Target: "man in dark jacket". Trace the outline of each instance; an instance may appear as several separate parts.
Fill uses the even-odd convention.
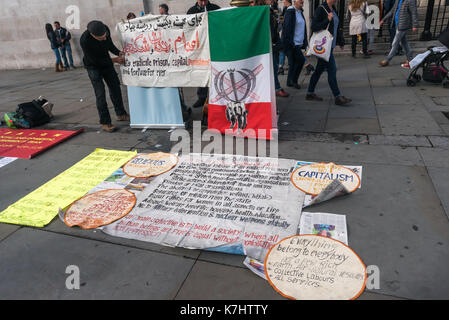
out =
[[[71,36],[70,32],[66,29],[62,27],[58,21],[54,21],[55,33],[58,41],[61,45],[60,50],[64,63],[64,68],[67,70],[71,67],[72,69],[76,69],[75,68],[72,55],[71,45],[70,44]],[[69,66],[69,61],[70,63],[70,67]],[[68,55],[68,60],[67,58]]]
[[[194,14],[201,13],[207,11],[212,11],[220,9],[221,8],[217,5],[211,3],[207,0],[197,0],[197,3],[187,11],[187,14]],[[205,88],[198,88],[197,91],[198,100],[194,103],[193,108],[203,107],[206,101],[208,94],[208,89],[207,87]]]
[[[118,121],[129,121],[129,116],[125,110],[123,103],[119,78],[114,68],[113,63],[124,64],[123,53],[114,45],[110,36],[110,29],[100,21],[90,21],[86,30],[82,35],[80,39],[80,44],[84,54],[83,62],[94,89],[96,98],[96,103],[103,130],[109,132],[117,130],[111,123],[111,119],[107,105],[105,91],[104,80],[108,86],[111,100],[114,106]],[[110,59],[109,51],[118,57]]]
[[[287,86],[297,88],[295,89],[300,89],[300,85],[298,83],[299,76],[306,60],[301,50],[307,48],[308,42],[306,23],[303,13],[303,8],[304,0],[294,0],[292,5],[287,8],[285,15],[282,35],[283,45],[285,51],[288,58],[289,68],[287,79]]]
[[[344,43],[343,31],[335,7],[336,0],[327,0],[316,9],[312,22],[312,27],[311,25],[312,32],[319,32],[328,28],[333,37],[332,49],[328,63],[323,59],[319,58],[314,72],[311,77],[306,98],[306,100],[313,101],[322,101],[323,99],[315,94],[314,91],[322,73],[327,69],[328,75],[328,82],[334,96],[336,105],[344,105],[352,101],[352,100],[341,95],[337,81],[336,72],[337,70],[335,60],[333,53],[334,48],[339,45],[343,51]]]

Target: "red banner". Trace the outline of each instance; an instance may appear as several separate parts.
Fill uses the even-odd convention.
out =
[[[15,157],[25,159],[29,159],[63,141],[70,138],[80,133],[85,129],[81,129],[77,131],[42,130],[22,129],[15,129],[5,128],[0,130],[0,157]]]

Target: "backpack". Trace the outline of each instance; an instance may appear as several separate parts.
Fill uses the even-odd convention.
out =
[[[31,127],[39,126],[50,122],[51,118],[51,112],[49,113],[43,108],[47,108],[51,104],[45,99],[39,96],[39,98],[30,102],[19,104],[16,111],[16,118],[20,118],[26,121],[29,125]]]

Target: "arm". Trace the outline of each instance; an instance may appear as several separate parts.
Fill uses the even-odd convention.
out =
[[[295,20],[295,10],[287,10],[285,16],[283,28],[284,46],[285,44],[286,49],[294,47],[294,43],[293,40],[294,36]]]

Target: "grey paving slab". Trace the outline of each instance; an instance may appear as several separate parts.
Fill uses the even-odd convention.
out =
[[[370,76],[369,80],[370,84],[373,88],[376,87],[383,87],[390,86],[392,85],[391,80],[387,77],[380,75],[376,75],[378,76]]]
[[[363,144],[368,144],[368,135],[349,134],[327,133],[314,133],[304,132],[284,131],[280,131],[278,136],[279,140],[292,141],[316,142],[335,143],[343,143],[352,144],[356,143]]]
[[[122,245],[156,252],[160,252],[178,256],[196,259],[200,255],[200,251],[181,248],[174,248],[160,245],[148,242],[110,236],[98,229],[90,230],[86,230],[76,227],[71,228],[66,225],[58,218],[56,218],[48,225],[42,230],[44,230],[66,235],[101,241],[113,244]]]
[[[449,168],[449,150],[438,148],[421,148],[421,146],[418,150],[426,166],[430,167]]]
[[[444,115],[442,111],[431,111],[430,114],[433,118],[437,124],[441,125],[442,124],[449,125],[449,119]]]
[[[406,299],[393,296],[386,295],[374,292],[377,290],[365,290],[357,300],[406,300]]]
[[[377,119],[377,113],[376,108],[372,102],[368,103],[362,103],[355,98],[351,97],[355,100],[349,105],[344,107],[333,105],[330,107],[328,117],[330,119]]]
[[[306,109],[295,109],[291,107],[287,111],[282,114],[279,119],[280,126],[280,130],[298,131],[319,132],[323,132],[324,130],[328,111],[325,109],[318,109],[312,108]],[[292,121],[293,118],[296,121]]]
[[[449,104],[436,103],[433,97],[428,96],[424,95],[417,95],[422,105],[424,105],[426,109],[430,112],[440,112],[442,111],[449,112]]]
[[[279,156],[286,158],[307,161],[330,162],[334,162],[343,164],[354,165],[366,163],[377,164],[393,164],[411,166],[423,166],[424,163],[416,148],[410,148],[394,146],[372,145],[357,144],[357,145],[308,142],[279,141]]]
[[[285,299],[272,288],[267,281],[254,274],[250,270],[201,261],[197,261],[176,297],[177,300],[222,300],[278,300]]]
[[[374,145],[391,145],[411,147],[415,147],[419,146],[424,147],[432,147],[431,143],[426,136],[398,136],[376,135],[369,135],[369,144]]]
[[[412,89],[405,87],[394,87],[388,86],[390,87],[372,87],[373,94],[376,105],[408,105],[417,104],[418,100]]]
[[[418,105],[383,105],[381,106],[377,106],[377,111],[383,135],[440,135],[444,133],[439,126],[425,109]]]
[[[8,224],[0,223],[0,241],[1,241],[9,236],[20,228],[20,226],[12,225]]]
[[[446,135],[449,135],[449,124],[447,125],[440,125],[441,128]]]
[[[381,132],[377,118],[375,119],[368,119],[346,118],[329,118],[326,124],[326,128],[325,132],[340,133],[347,133],[370,134],[377,134]],[[350,108],[349,106],[345,108]]]
[[[434,147],[445,149],[449,149],[449,137],[445,136],[429,136],[428,138]]]
[[[101,130],[93,131],[86,131],[70,140],[67,141],[67,144],[82,145],[94,146],[100,148],[112,148],[116,147],[127,148],[131,148],[142,142],[150,139],[149,135],[145,135],[138,130],[133,131],[133,130],[128,128],[112,133],[112,134]]]
[[[12,235],[7,240],[0,242],[0,280],[2,284],[0,288],[0,296],[4,299],[170,299],[174,298],[193,265],[194,260],[110,244],[31,229],[23,228]],[[66,280],[69,275],[65,273],[66,268],[71,265],[78,266],[80,273],[80,290],[67,290],[66,285]]]
[[[448,218],[449,218],[449,170],[446,168],[440,168],[428,167],[428,172],[433,183],[435,189],[437,193]]]
[[[202,250],[198,258],[198,261],[202,261],[215,263],[223,265],[232,266],[234,267],[247,269],[247,268],[243,263],[245,259],[245,256],[239,255],[222,253]]]
[[[449,221],[441,206],[425,167],[382,165],[363,165],[362,188],[351,195],[334,199],[306,210],[313,212],[327,212],[341,214],[346,214],[349,244],[367,265],[377,265],[380,271],[380,289],[374,292],[397,297],[413,299],[449,299],[449,269],[447,265],[449,258]]]

